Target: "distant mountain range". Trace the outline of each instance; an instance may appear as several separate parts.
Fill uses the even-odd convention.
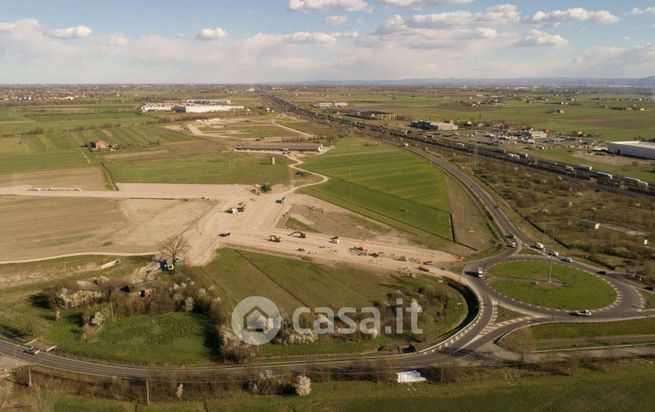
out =
[[[343,85],[358,86],[426,86],[430,85],[439,86],[512,86],[518,87],[523,86],[529,87],[534,86],[593,87],[622,87],[645,88],[655,88],[655,76],[641,78],[526,78],[504,79],[488,79],[458,78],[440,79],[435,78],[429,79],[378,80],[355,80],[333,81],[328,80],[320,81],[292,82],[285,82],[285,84],[325,85],[328,86]]]

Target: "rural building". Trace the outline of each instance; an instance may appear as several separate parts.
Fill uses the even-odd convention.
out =
[[[171,111],[173,108],[174,104],[172,103],[144,103],[141,107],[141,111],[143,112],[158,111]]]
[[[330,102],[320,102],[318,103],[313,106],[320,108],[330,108],[334,107],[334,103]]]
[[[239,144],[236,148],[237,150],[250,151],[280,151],[285,152],[289,151],[302,152],[320,152],[323,150],[323,146],[319,143],[295,143],[273,142],[250,142]]]
[[[186,102],[190,104],[207,105],[231,105],[232,101],[229,99],[190,99],[186,101]]]
[[[334,105],[335,109],[336,108],[348,107],[348,103],[346,102],[335,102]]]
[[[414,121],[409,124],[409,127],[416,128],[424,130],[441,131],[454,131],[458,130],[458,126],[456,124],[447,122],[432,122],[420,120],[418,121]]]
[[[624,142],[612,142],[608,143],[608,151],[618,155],[634,157],[655,160],[655,143],[651,142],[635,141],[628,141]]]
[[[95,141],[90,141],[88,144],[88,148],[94,150],[98,150],[107,149],[109,146],[109,144],[101,140],[93,140]]]
[[[397,114],[387,112],[379,111],[364,110],[358,111],[354,110],[347,113],[347,115],[351,116],[365,119],[382,120],[394,120],[397,118]]]
[[[219,105],[212,105],[190,104],[186,104],[182,105],[177,105],[172,108],[172,110],[178,113],[200,113],[221,112],[225,112],[235,110],[243,110],[245,106]]]

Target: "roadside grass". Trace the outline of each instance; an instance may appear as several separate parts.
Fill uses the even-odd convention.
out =
[[[496,316],[495,323],[499,323],[510,320],[519,318],[525,316],[524,314],[514,311],[499,305],[497,308],[497,312]]]
[[[616,292],[608,283],[590,274],[568,266],[553,263],[552,268],[553,284],[548,284],[547,279],[550,264],[546,262],[527,262],[508,262],[495,265],[489,268],[488,273],[490,282],[494,288],[508,296],[531,304],[563,310],[594,309],[605,307],[613,303],[616,299]]]
[[[561,323],[530,326],[535,338],[537,350],[551,350],[573,348],[581,348],[630,344],[655,343],[655,319],[637,319],[612,322],[574,323],[567,324]]]
[[[375,145],[363,139],[349,138],[341,140],[336,148],[323,155],[309,158],[303,166],[308,169],[332,177],[329,181],[323,184],[303,189],[303,192],[341,206],[399,229],[418,235],[431,235],[452,241],[452,233],[450,221],[450,205],[444,176],[440,171],[421,159],[400,149],[389,146]]]
[[[62,412],[71,410],[86,411],[207,411],[258,411],[262,410],[281,411],[351,410],[366,411],[433,411],[437,405],[439,410],[465,411],[469,410],[486,411],[502,410],[531,411],[573,411],[651,410],[655,404],[655,395],[650,387],[655,375],[651,362],[634,361],[602,371],[597,371],[581,368],[572,376],[539,376],[491,379],[473,379],[469,381],[441,385],[433,384],[404,385],[366,382],[312,382],[312,394],[306,397],[253,395],[237,391],[221,399],[211,399],[204,402],[156,402],[148,406],[133,403],[63,394],[50,392],[55,399],[55,412]]]

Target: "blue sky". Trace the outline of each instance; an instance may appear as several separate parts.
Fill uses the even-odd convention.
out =
[[[66,0],[52,1],[23,0],[4,2],[0,13],[0,83],[95,82],[254,82],[297,80],[399,79],[408,78],[567,76],[609,77],[635,77],[655,75],[655,1],[578,0],[520,1],[466,0],[187,0],[96,1]]]

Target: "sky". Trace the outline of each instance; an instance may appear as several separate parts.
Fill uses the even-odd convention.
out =
[[[0,83],[242,83],[329,80],[386,80],[442,78],[603,77],[643,77],[655,75],[655,0],[618,1],[614,0],[517,0],[512,2],[487,0],[125,0],[99,1],[76,0],[3,0],[0,10]]]

